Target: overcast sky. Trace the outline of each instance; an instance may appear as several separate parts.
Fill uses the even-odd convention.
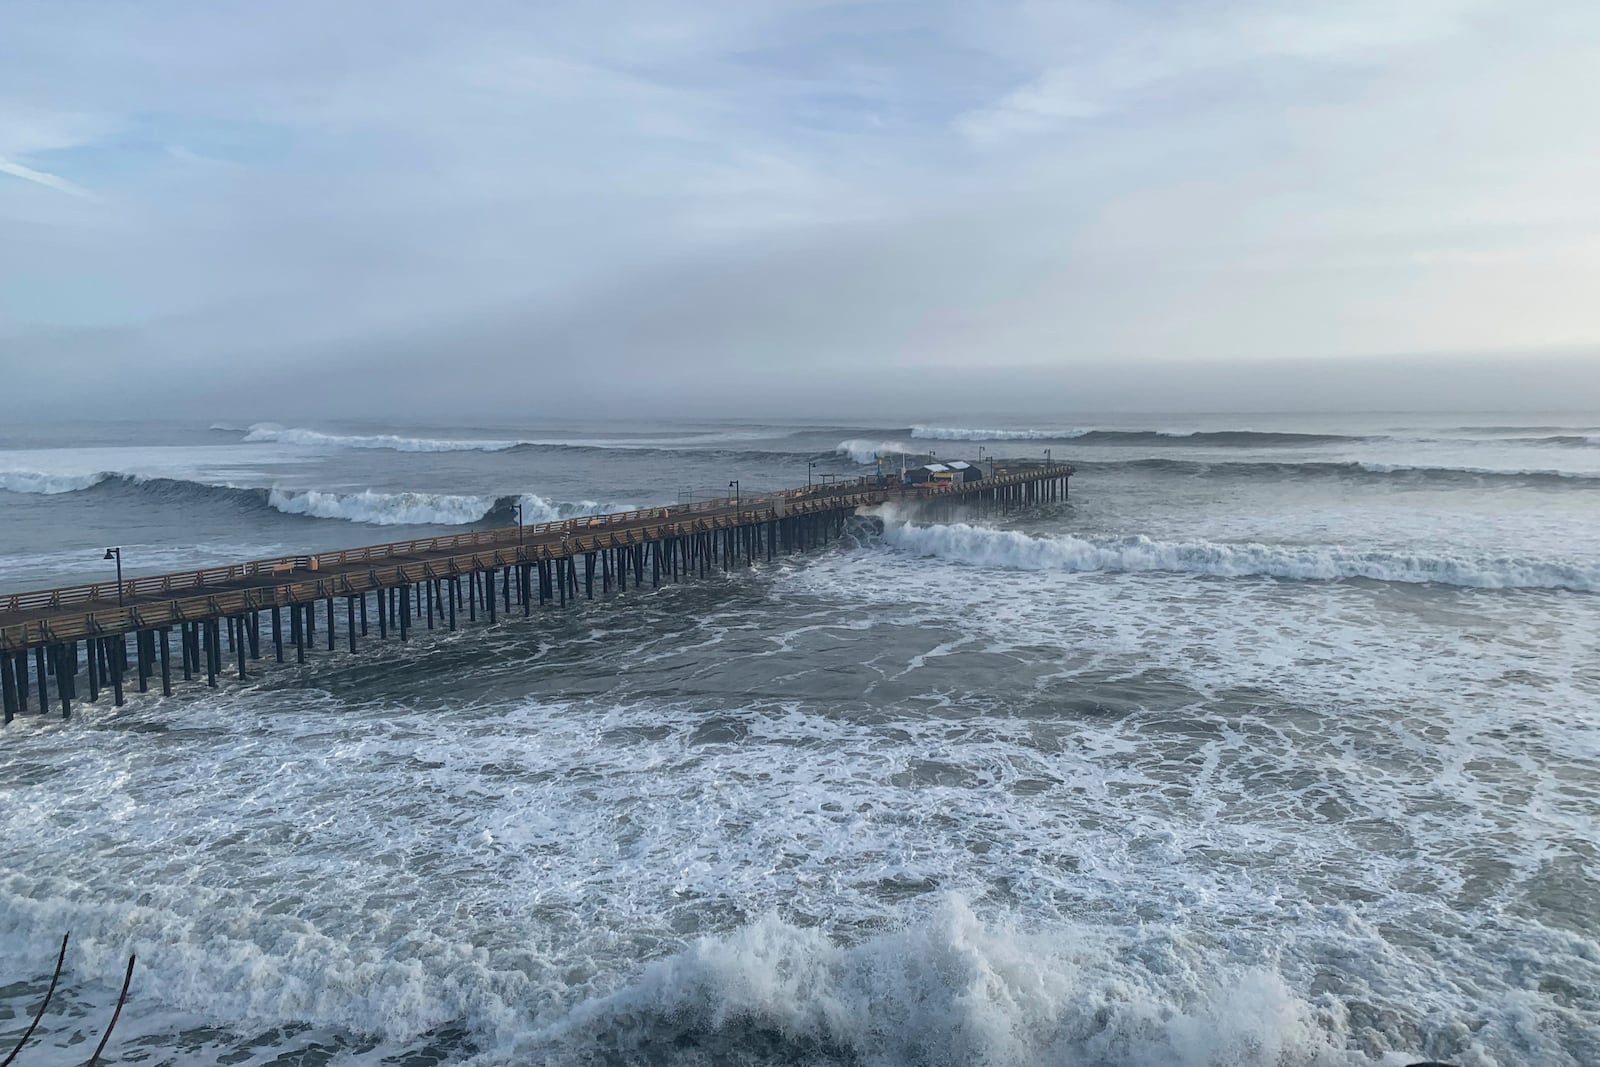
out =
[[[1600,4],[1592,0],[1060,3],[653,0],[636,3],[75,3],[0,3],[0,365],[34,411],[160,392],[185,411],[556,409],[574,397],[639,406],[827,404],[842,388],[870,398],[933,395],[925,369],[981,369],[991,389],[1025,388],[1028,406],[1223,407],[1252,388],[1250,406],[1314,406],[1331,382],[1412,382],[1384,407],[1421,407],[1437,368],[1447,368],[1449,405],[1541,405],[1574,394],[1562,368],[1600,384]],[[287,380],[299,395],[256,401]]]

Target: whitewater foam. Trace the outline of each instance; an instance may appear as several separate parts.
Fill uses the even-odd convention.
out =
[[[1561,589],[1584,592],[1600,592],[1600,565],[1510,557],[1470,559],[1345,548],[1341,546],[1306,546],[1156,541],[1142,535],[1089,539],[1070,535],[1038,536],[965,524],[923,525],[891,521],[884,528],[883,543],[905,552],[983,566],[1011,569],[1083,572],[1169,572],[1225,578],[1261,577],[1324,581],[1357,578],[1414,584],[1431,583],[1481,589]]]
[[[1080,429],[1055,430],[964,428],[921,426],[912,426],[911,437],[919,439],[973,441],[1071,440],[1091,431]]]
[[[881,458],[898,457],[902,455],[918,455],[919,450],[902,442],[876,441],[869,439],[851,439],[839,443],[834,449],[837,454],[848,457],[852,462],[863,465],[872,465]]]
[[[983,923],[959,894],[948,894],[925,920],[845,946],[815,927],[800,928],[771,913],[727,935],[703,938],[675,957],[650,965],[631,988],[579,1008],[524,1053],[555,1037],[647,1058],[654,1049],[690,1043],[711,1063],[769,1035],[779,1036],[790,1055],[843,1054],[843,1060],[873,1064],[988,1064],[997,1067],[1040,1063],[1163,1064],[1199,1067],[1349,1062],[1334,1051],[1342,1044],[1342,1018],[1297,998],[1277,974],[1263,968],[1204,966],[1193,948],[1153,934],[1140,939],[1079,925],[1047,934]]]
[[[278,489],[269,492],[268,504],[282,513],[379,525],[464,525],[483,520],[495,506],[497,497],[405,492],[388,493],[371,490],[349,493],[312,490],[298,492]]]
[[[286,427],[273,423],[258,423],[251,426],[243,439],[247,443],[272,442],[311,447],[372,449],[404,452],[505,451],[524,443],[516,440],[467,440],[408,437],[391,434],[360,435],[352,434],[333,434],[300,427]]]
[[[15,470],[0,472],[0,490],[16,493],[55,495],[79,491],[90,488],[112,477],[112,473],[103,471],[83,474],[54,474],[35,471]]]

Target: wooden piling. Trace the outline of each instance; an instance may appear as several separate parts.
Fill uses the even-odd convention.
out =
[[[170,628],[164,627],[159,630],[159,645],[163,696],[170,697],[172,693],[172,681],[170,655]]]

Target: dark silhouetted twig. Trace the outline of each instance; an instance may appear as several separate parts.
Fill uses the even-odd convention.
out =
[[[8,1067],[31,1037],[39,1024],[53,995],[63,967],[65,953],[70,935],[70,931],[63,938],[57,964],[44,1000],[30,1026],[4,1061],[0,1063],[0,1067]]]
[[[136,955],[130,955],[124,982],[113,1016],[98,1046],[85,1067],[95,1067],[110,1038],[126,999],[131,982],[136,960]]]

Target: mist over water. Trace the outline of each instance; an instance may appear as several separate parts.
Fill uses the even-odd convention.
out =
[[[899,468],[899,451],[944,459],[1050,455],[1077,465],[1069,502],[1013,514],[875,512],[827,549],[700,580],[482,625],[261,670],[248,682],[82,707],[70,722],[29,714],[0,733],[0,805],[7,812],[0,886],[0,1048],[10,1048],[42,998],[61,933],[73,931],[66,976],[26,1064],[78,1064],[108,1018],[127,952],[141,961],[112,1049],[123,1063],[682,1063],[1234,1065],[1581,1065],[1600,1062],[1600,655],[1600,416],[1148,416],[1006,420],[949,412],[928,419],[533,425],[208,423],[5,431],[0,443],[0,591],[104,579],[103,547],[121,544],[131,574],[509,523],[519,501],[529,519],[695,499]]]

